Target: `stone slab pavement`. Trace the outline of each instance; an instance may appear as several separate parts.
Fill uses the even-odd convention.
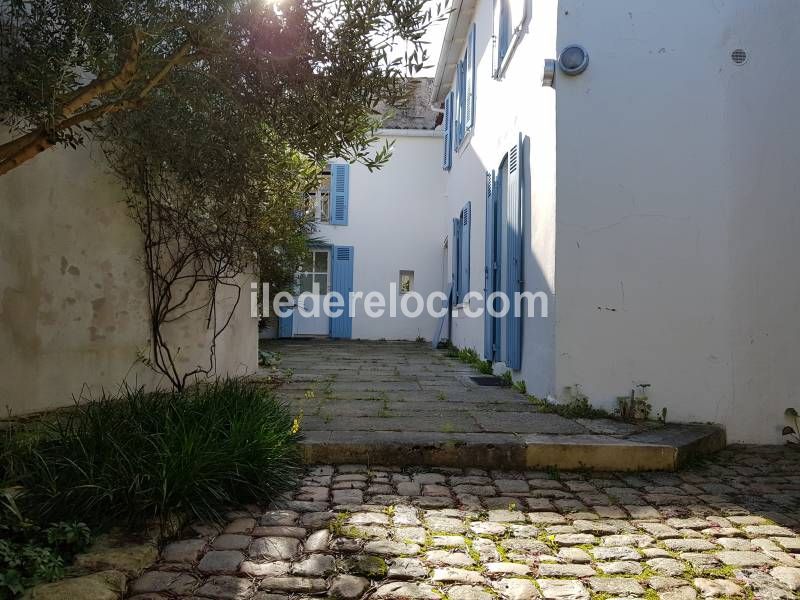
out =
[[[128,597],[134,600],[161,600],[184,598],[223,600],[284,600],[317,597],[387,600],[609,600],[615,598],[651,600],[689,600],[700,598],[796,599],[800,591],[800,452],[789,447],[732,447],[677,473],[658,473],[525,471],[352,465],[310,465],[295,490],[271,505],[232,511],[222,525],[195,523],[163,548],[158,562],[131,584]]]
[[[410,459],[416,464],[494,468],[525,468],[552,465],[567,468],[673,469],[691,454],[715,451],[724,446],[724,432],[714,426],[673,424],[665,427],[656,422],[631,424],[609,419],[570,419],[540,410],[528,396],[511,387],[487,387],[478,385],[472,378],[480,375],[475,369],[424,343],[311,339],[296,339],[267,342],[263,348],[279,358],[276,366],[259,370],[258,379],[278,384],[275,393],[302,417],[306,457],[309,462],[354,462],[407,464]]]

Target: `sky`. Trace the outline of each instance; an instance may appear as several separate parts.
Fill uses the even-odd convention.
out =
[[[430,56],[428,67],[420,72],[420,76],[433,77],[435,73],[437,61],[441,50],[441,46],[445,31],[447,21],[445,17],[439,21],[432,23],[426,32],[425,39],[428,43],[427,49]],[[429,0],[428,3],[434,13],[436,9],[436,2]]]
[[[436,69],[436,63],[438,59],[446,26],[446,17],[439,21],[431,24],[428,28],[423,39],[428,43],[426,47],[429,57],[426,68],[413,76],[423,77],[434,77]],[[436,4],[444,4],[444,0],[428,0],[427,5],[430,9],[432,14],[436,15]],[[395,48],[394,57],[403,57],[405,49],[403,44],[399,47]]]

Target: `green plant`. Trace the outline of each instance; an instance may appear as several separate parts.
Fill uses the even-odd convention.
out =
[[[493,366],[491,361],[481,359],[475,350],[468,348],[460,349],[452,344],[448,344],[446,353],[448,357],[457,359],[471,366],[483,374],[488,375],[493,375]]]
[[[785,409],[785,417],[791,420],[794,426],[785,426],[782,431],[782,436],[790,436],[786,443],[793,445],[800,445],[800,416],[795,408],[789,408]]]
[[[58,522],[44,528],[24,518],[16,500],[21,497],[22,491],[18,488],[2,488],[0,492],[0,599],[12,598],[18,595],[26,588],[38,583],[53,581],[63,576],[65,565],[69,563],[74,555],[87,547],[91,538],[88,527],[84,523],[72,522]]]
[[[532,395],[528,396],[529,401],[536,406],[540,412],[557,414],[566,418],[606,418],[610,416],[608,412],[602,409],[592,406],[588,399],[580,390],[576,385],[574,389],[570,387],[565,388],[565,393],[566,401],[562,403],[554,403],[546,399],[542,399]]]
[[[481,361],[475,366],[480,373],[486,375],[493,375],[493,366],[492,362],[488,360],[483,360],[485,361]]]
[[[513,383],[513,387],[520,393],[524,395],[527,393],[527,389],[526,384],[524,380],[519,380]]]
[[[258,355],[259,357],[258,362],[259,366],[266,367],[276,367],[280,362],[281,358],[280,353],[259,350]]]
[[[513,385],[513,380],[512,376],[511,371],[505,371],[500,377],[504,386],[509,386],[509,387]]]
[[[415,341],[418,343],[424,343],[426,342],[425,338],[420,335],[418,335]]]
[[[163,524],[174,515],[217,520],[226,508],[244,503],[266,503],[291,487],[301,471],[298,442],[299,421],[265,389],[241,380],[229,379],[192,387],[182,392],[145,392],[140,389],[127,391],[120,397],[103,397],[80,405],[51,421],[42,423],[37,441],[20,456],[11,479],[26,490],[20,501],[24,511],[40,522],[66,520],[80,514],[88,524],[100,526],[123,521],[135,526],[154,519]],[[76,532],[62,528],[52,533],[57,539],[70,539]]]
[[[647,384],[639,384],[640,392],[637,394],[635,389],[631,389],[630,395],[626,397],[617,397],[617,403],[616,414],[622,419],[627,421],[646,420],[650,417],[652,407],[648,400],[646,393],[646,388],[650,386]]]

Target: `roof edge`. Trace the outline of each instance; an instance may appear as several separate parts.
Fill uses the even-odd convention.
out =
[[[460,57],[460,46],[466,39],[458,36],[459,32],[464,31],[470,20],[477,0],[454,0],[448,19],[434,78],[433,89],[431,101],[432,105],[439,105],[444,99],[447,84],[451,83],[454,72],[454,66]]]

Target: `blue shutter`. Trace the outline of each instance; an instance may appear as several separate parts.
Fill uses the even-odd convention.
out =
[[[452,267],[451,279],[453,284],[453,305],[459,304],[459,293],[460,289],[459,280],[459,269],[460,247],[459,238],[460,240],[460,219],[453,219],[452,238],[449,245],[451,255]]]
[[[460,287],[459,298],[463,301],[470,289],[470,248],[471,202],[467,202],[461,213],[460,250],[460,276],[459,281]]]
[[[476,27],[474,23],[470,30],[465,58],[466,64],[465,68],[466,70],[465,84],[467,87],[465,96],[466,109],[465,126],[466,131],[471,130],[474,124],[475,116],[476,69],[476,53],[475,49],[476,31]]]
[[[458,125],[459,147],[465,136],[466,106],[466,61],[462,60],[459,64],[460,75],[459,84],[459,101],[460,107],[459,109],[460,117]]]
[[[348,339],[352,338],[352,319],[349,313],[350,309],[350,294],[353,290],[353,278],[354,248],[350,246],[334,246],[332,262],[332,291],[341,294],[344,299],[343,313],[339,316],[330,318],[330,337]]]
[[[453,124],[453,149],[457,150],[460,146],[463,136],[464,110],[464,102],[463,81],[465,73],[464,70],[464,60],[458,62],[456,69],[456,77],[453,113],[454,117]]]
[[[452,163],[452,150],[453,142],[452,138],[453,104],[453,93],[451,90],[445,98],[443,121],[443,158],[442,165],[444,170],[450,170]]]
[[[494,362],[494,318],[489,313],[489,297],[494,291],[494,223],[495,205],[493,192],[494,186],[494,172],[486,172],[485,244],[484,300],[484,359]]]
[[[507,163],[508,167],[507,189],[507,210],[506,233],[508,242],[507,251],[507,270],[506,292],[511,303],[511,309],[506,318],[506,366],[515,371],[521,368],[521,358],[522,322],[521,315],[514,314],[514,306],[516,294],[522,290],[523,222],[522,195],[523,178],[521,173],[522,165],[522,145],[521,140],[509,150]]]
[[[330,224],[335,225],[348,225],[349,185],[349,164],[333,164],[331,167],[331,184],[332,206],[330,217]]]
[[[289,311],[289,316],[284,316],[278,315],[278,338],[291,338],[293,335],[293,317],[294,311],[293,309]]]

